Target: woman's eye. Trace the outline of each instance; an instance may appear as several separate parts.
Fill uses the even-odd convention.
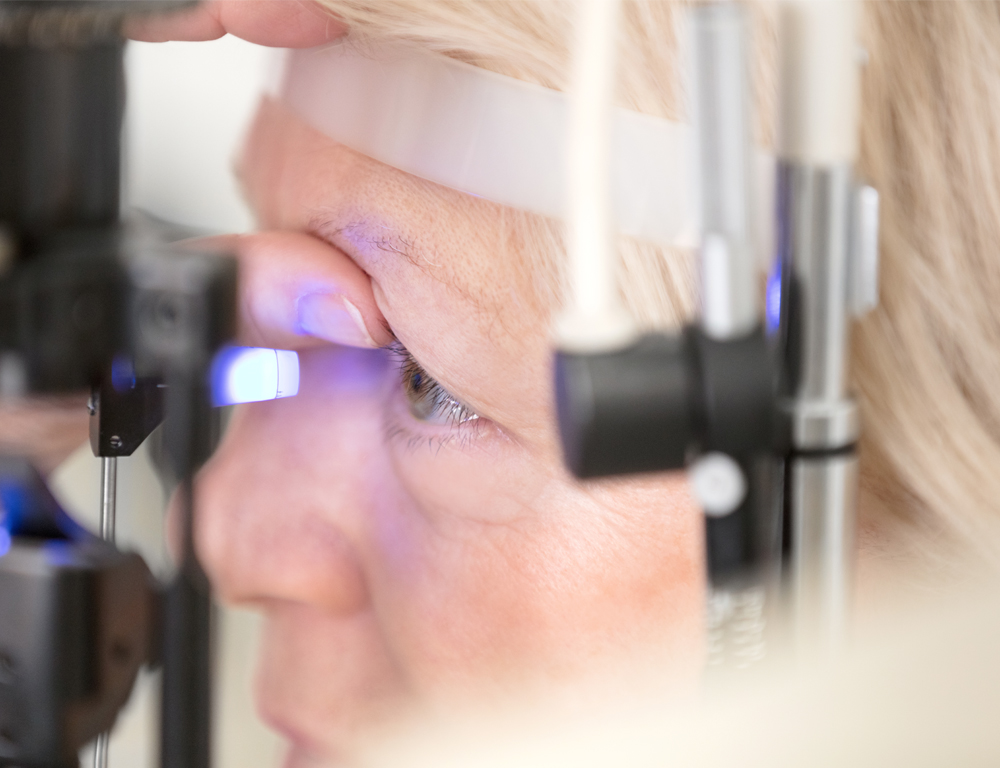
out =
[[[404,392],[406,396],[410,412],[416,419],[431,424],[449,426],[455,426],[481,418],[476,413],[452,395],[430,376],[405,348],[396,344],[392,351],[400,358],[400,373]]]

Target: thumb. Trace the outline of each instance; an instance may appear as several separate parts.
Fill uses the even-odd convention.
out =
[[[239,342],[246,345],[287,349],[301,349],[331,343],[357,347],[381,347],[392,341],[393,335],[375,301],[370,277],[342,251],[312,236],[294,232],[263,232],[247,235],[234,235],[185,241],[187,247],[234,253],[239,262],[240,286]]]

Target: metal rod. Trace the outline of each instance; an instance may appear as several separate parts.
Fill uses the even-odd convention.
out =
[[[839,456],[796,456],[788,462],[788,510],[791,515],[791,596],[794,615],[794,641],[806,658],[828,656],[840,652],[847,638],[853,583],[853,568],[855,541],[855,514],[858,479],[858,462],[856,452],[848,451]]]
[[[101,498],[100,519],[100,536],[106,541],[114,543],[116,536],[116,505],[117,483],[117,457],[101,457],[101,481],[100,494]],[[107,768],[109,747],[109,732],[99,734],[95,743],[93,764],[93,768]]]
[[[101,457],[101,501],[100,524],[100,536],[106,541],[115,543],[116,515],[117,467],[117,457]]]
[[[105,732],[98,736],[94,747],[94,758],[93,762],[94,768],[107,768],[108,760],[109,733]]]
[[[751,190],[752,184],[750,86],[748,72],[749,27],[744,8],[735,2],[696,6],[692,11],[693,86],[695,134],[698,146],[699,183],[702,238],[701,257],[702,326],[706,334],[715,339],[739,338],[750,334],[760,323],[757,304],[756,257],[753,250]]]
[[[781,5],[781,115],[778,144],[779,168],[778,185],[779,239],[782,263],[783,410],[786,416],[791,449],[786,464],[786,494],[784,506],[790,533],[789,585],[798,648],[806,657],[838,650],[844,640],[850,609],[857,489],[858,412],[848,390],[849,288],[854,192],[853,166],[857,151],[856,3],[848,2],[787,3]]]
[[[781,226],[787,308],[784,410],[787,416],[792,451],[786,466],[787,478],[785,508],[791,534],[789,574],[797,644],[806,655],[837,650],[844,638],[850,604],[857,475],[855,446],[858,436],[858,410],[847,389],[849,318],[847,286],[853,180],[849,164],[819,168],[802,163],[782,161],[779,172],[779,198],[783,203]]]
[[[616,269],[617,262],[616,233],[612,214],[611,183],[611,158],[613,131],[612,109],[614,102],[621,0],[585,0],[579,4],[578,32],[574,61],[574,86],[570,101],[568,136],[568,207],[567,230],[569,293],[565,309],[555,326],[561,348],[590,352],[619,348],[634,340],[636,328],[620,297]]]

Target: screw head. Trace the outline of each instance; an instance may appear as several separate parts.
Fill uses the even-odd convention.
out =
[[[121,438],[117,435],[110,436],[109,442],[110,446],[115,449],[119,449],[123,446],[123,442]]]
[[[689,477],[694,495],[700,503],[706,515],[713,517],[723,517],[735,511],[746,497],[748,487],[746,479],[738,463],[728,455],[720,452],[710,452],[698,458],[689,468]]]

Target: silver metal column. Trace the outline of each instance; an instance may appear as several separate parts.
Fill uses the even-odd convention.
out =
[[[810,655],[817,652],[820,656],[838,651],[847,635],[853,584],[853,561],[855,546],[855,516],[858,469],[857,457],[853,452],[826,458],[794,458],[789,462],[788,507],[793,517],[792,556],[794,628],[796,646]]]
[[[102,539],[114,543],[115,539],[116,519],[117,463],[117,457],[101,457],[101,489],[100,532]],[[105,732],[99,735],[95,742],[93,768],[107,768],[108,760],[109,733]]]
[[[749,25],[746,10],[734,1],[695,6],[690,13],[694,132],[700,177],[699,204],[701,223],[701,326],[709,337],[722,340],[745,337],[759,327],[757,261],[754,251],[752,191],[753,187],[751,92],[749,77]]]
[[[117,457],[101,457],[101,464],[102,471],[101,478],[101,499],[100,532],[103,539],[112,543],[115,543],[116,515],[117,467]]]
[[[854,401],[847,395],[847,365],[849,321],[849,263],[852,251],[852,215],[855,196],[851,169],[847,164],[827,167],[785,162],[779,167],[780,235],[782,244],[783,298],[787,313],[783,323],[787,397],[782,407],[788,419],[792,453],[788,461],[785,508],[791,525],[790,599],[794,610],[795,634],[800,648],[822,653],[840,646],[849,613],[856,504],[858,415]]]

